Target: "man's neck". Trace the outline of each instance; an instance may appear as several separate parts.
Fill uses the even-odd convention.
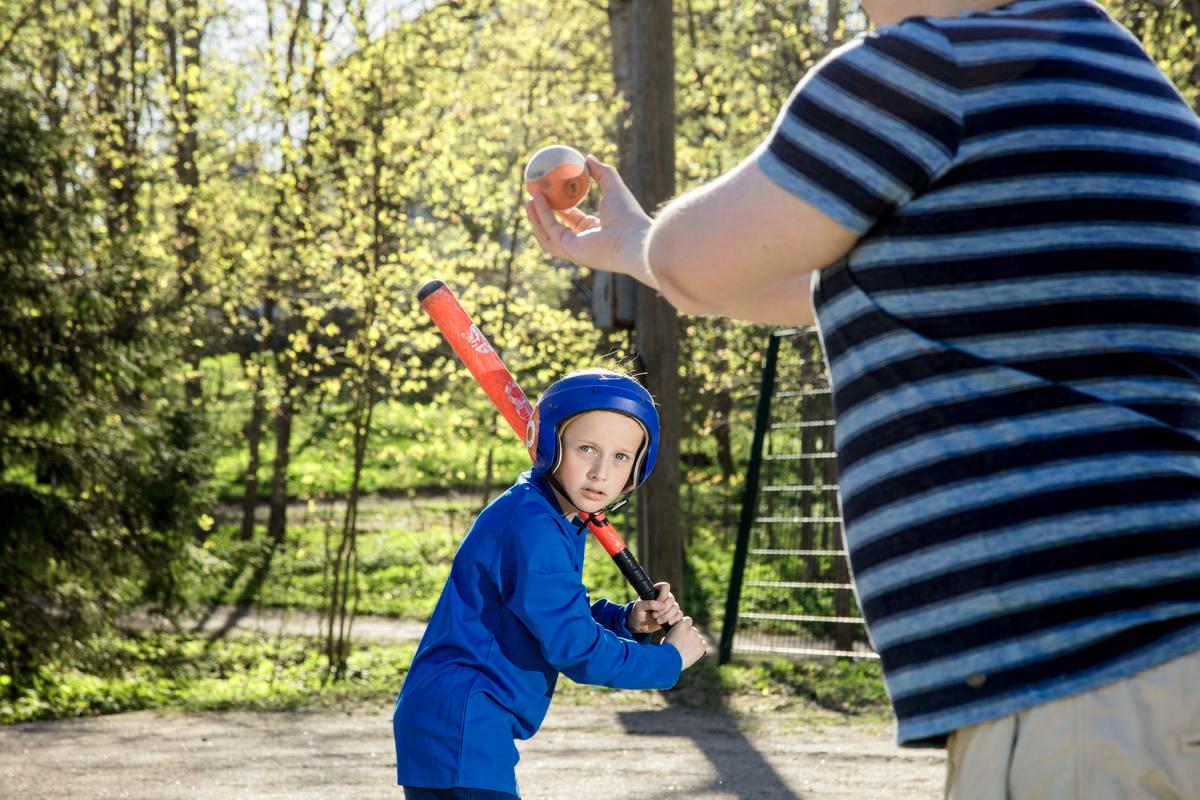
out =
[[[939,17],[956,17],[963,13],[987,11],[1008,3],[1013,0],[863,0],[862,4],[875,27],[880,27],[897,23],[906,18],[916,16]]]

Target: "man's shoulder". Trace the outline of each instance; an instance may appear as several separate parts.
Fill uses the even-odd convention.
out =
[[[1017,0],[991,9],[965,10],[958,14],[908,16],[895,23],[865,32],[861,36],[901,36],[917,41],[933,41],[928,38],[934,32],[939,40],[951,45],[963,44],[977,46],[1007,43],[1029,37],[1050,42],[1066,39],[1077,33],[1107,33],[1121,29],[1100,5],[1090,0]]]
[[[831,52],[814,71],[826,76],[843,90],[853,94],[863,89],[863,83],[841,74],[848,68],[870,77],[870,86],[881,79],[903,88],[912,76],[928,78],[946,84],[955,84],[957,65],[954,45],[943,26],[944,18],[913,16],[888,25],[861,32]]]

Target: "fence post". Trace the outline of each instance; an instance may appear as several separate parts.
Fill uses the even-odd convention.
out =
[[[772,332],[769,337],[756,413],[755,428],[747,473],[737,539],[727,596],[724,619],[719,649],[719,663],[724,664],[730,661],[750,534],[756,511],[759,479],[766,431],[770,423],[771,398],[775,382],[776,367],[782,332]]]

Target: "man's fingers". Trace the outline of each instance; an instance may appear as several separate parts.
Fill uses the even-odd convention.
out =
[[[558,212],[568,227],[577,232],[586,230],[599,226],[599,218],[587,214],[574,207]]]
[[[555,217],[554,213],[545,197],[539,192],[534,192],[528,205],[532,206],[533,214],[542,229],[547,233],[551,233],[554,226],[560,224]]]
[[[525,204],[525,209],[537,238],[543,249],[553,255],[562,256],[563,238],[567,231],[558,220],[543,195],[539,193],[534,193],[532,199]]]
[[[542,222],[536,207],[536,201],[532,199],[524,203],[524,209],[529,220],[535,236],[544,246],[548,240],[548,234]]]
[[[586,164],[590,175],[595,180],[602,191],[607,195],[610,191],[627,190],[622,178],[615,168],[598,160],[593,156],[589,155],[586,159]]]
[[[585,230],[597,226],[600,222],[598,218],[587,214],[575,207],[555,212],[540,192],[535,192],[525,206],[527,213],[534,224],[551,236],[564,221],[570,229],[577,231]],[[558,216],[562,218],[561,223]]]

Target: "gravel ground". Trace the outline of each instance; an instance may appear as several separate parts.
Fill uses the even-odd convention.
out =
[[[906,800],[940,797],[944,770],[943,751],[896,749],[886,724],[856,722],[824,712],[782,709],[750,709],[738,715],[670,706],[661,696],[600,693],[580,703],[555,703],[540,734],[523,746],[518,774],[525,800],[606,800],[636,796],[709,800],[875,798]],[[342,712],[246,713],[177,713],[135,712],[95,718],[19,724],[0,728],[0,781],[4,796],[24,800],[74,800],[78,798],[187,798],[194,800],[241,798],[401,798],[394,782],[389,708],[357,708]]]
[[[742,701],[734,711],[716,712],[672,705],[670,693],[596,691],[559,697],[537,737],[523,744],[518,776],[524,800],[612,800],[636,796],[706,800],[865,800],[922,800],[942,797],[944,751],[896,748],[889,725],[770,701]],[[23,800],[73,800],[99,798],[230,800],[345,798],[402,800],[394,778],[390,707],[353,707],[344,711],[179,713],[137,712],[85,719],[27,723],[0,727],[0,797]],[[193,622],[195,631],[217,636],[270,632],[315,634],[319,618],[314,614],[241,609],[224,606]],[[355,624],[355,638],[386,642],[418,641],[424,625],[361,617]]]

